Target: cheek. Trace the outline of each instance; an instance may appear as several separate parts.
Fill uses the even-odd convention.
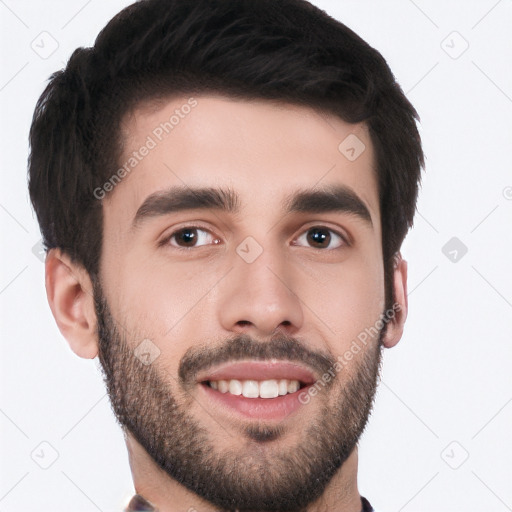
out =
[[[385,306],[383,269],[376,255],[375,257],[359,258],[352,258],[339,265],[325,265],[321,267],[308,267],[303,274],[299,286],[302,290],[301,297],[305,305],[305,313],[313,315],[309,321],[321,328],[332,352],[339,355],[361,333],[375,325]]]
[[[126,327],[133,326],[140,332],[164,344],[167,349],[177,350],[181,343],[185,350],[191,342],[190,335],[183,337],[182,327],[191,318],[203,318],[206,313],[205,309],[209,293],[222,275],[222,269],[211,266],[207,262],[184,264],[171,263],[165,259],[153,258],[137,254],[137,251],[133,251],[123,259],[117,267],[112,282],[116,283],[113,287],[115,294],[114,300],[119,309],[121,317],[126,319]],[[205,272],[206,267],[211,270]]]

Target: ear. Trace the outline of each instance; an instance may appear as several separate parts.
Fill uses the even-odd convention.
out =
[[[396,345],[402,337],[404,326],[407,316],[408,307],[407,288],[407,262],[403,260],[399,251],[395,256],[393,279],[393,287],[395,299],[393,305],[393,315],[388,324],[383,340],[383,344],[386,348],[390,348]]]
[[[45,283],[48,302],[59,329],[68,342],[72,350],[80,357],[91,359],[98,355],[98,345],[96,329],[96,315],[94,306],[93,289],[88,272],[80,265],[73,263],[69,257],[59,249],[50,249],[46,257],[45,264]]]

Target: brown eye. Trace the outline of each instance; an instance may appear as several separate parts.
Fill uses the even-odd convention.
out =
[[[187,247],[192,246],[196,244],[198,238],[197,229],[193,228],[187,228],[178,232],[174,235],[175,239],[179,245],[182,244]]]
[[[192,248],[210,244],[218,244],[220,241],[214,237],[209,231],[195,226],[188,226],[172,233],[163,243],[169,243],[171,246],[181,248]]]
[[[319,249],[326,249],[333,250],[347,244],[341,235],[330,229],[322,226],[316,226],[311,228],[310,228],[299,237],[298,240],[303,241],[311,247]],[[336,245],[333,248],[332,245]]]

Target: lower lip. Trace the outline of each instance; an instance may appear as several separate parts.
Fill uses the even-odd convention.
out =
[[[309,386],[302,388],[295,392],[285,395],[267,399],[263,398],[247,398],[242,395],[234,395],[228,392],[225,393],[215,390],[206,384],[200,384],[200,388],[204,390],[207,398],[213,401],[239,413],[246,417],[256,419],[282,420],[291,414],[295,412],[301,407],[305,405],[299,401],[299,396],[306,392]]]

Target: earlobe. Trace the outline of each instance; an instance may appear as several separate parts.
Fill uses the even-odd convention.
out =
[[[393,287],[395,300],[392,306],[393,308],[392,314],[383,339],[383,344],[386,348],[390,348],[396,345],[402,337],[404,327],[407,316],[408,307],[407,288],[407,262],[403,260],[399,251],[395,257],[395,262],[393,276]]]
[[[46,257],[45,266],[45,283],[48,302],[59,329],[68,342],[71,348],[79,357],[92,359],[98,355],[98,345],[96,331],[96,315],[95,311],[92,284],[88,273],[83,267],[72,262],[70,258],[59,249],[50,249]]]

